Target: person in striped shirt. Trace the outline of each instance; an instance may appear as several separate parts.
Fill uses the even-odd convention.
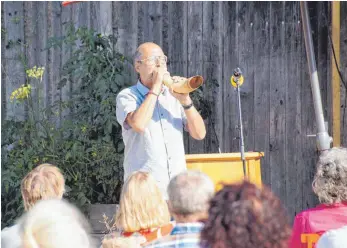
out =
[[[168,186],[168,195],[169,199],[168,204],[170,211],[176,222],[175,226],[169,235],[152,242],[143,247],[152,248],[195,248],[200,247],[200,232],[204,226],[203,221],[207,219],[208,214],[209,202],[214,194],[214,184],[208,176],[199,171],[192,170],[188,170],[177,175],[171,180]]]

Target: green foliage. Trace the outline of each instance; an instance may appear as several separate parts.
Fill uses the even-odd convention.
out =
[[[32,168],[42,163],[51,163],[58,166],[62,171],[66,180],[66,198],[82,208],[86,207],[89,203],[114,203],[118,201],[123,178],[122,162],[124,149],[121,137],[121,128],[116,120],[116,96],[121,89],[128,86],[130,76],[125,67],[129,60],[113,49],[116,41],[112,36],[103,36],[83,27],[77,29],[72,24],[64,37],[50,39],[47,49],[60,48],[63,53],[70,52],[70,59],[63,65],[61,82],[57,85],[59,89],[67,89],[71,88],[69,101],[60,101],[46,108],[39,107],[42,100],[35,90],[42,87],[41,83],[42,77],[37,77],[26,68],[27,76],[26,85],[31,85],[32,89],[28,96],[9,104],[25,104],[29,114],[24,122],[15,119],[3,121],[2,126],[2,168],[1,172],[2,178],[1,206],[2,210],[2,228],[12,223],[23,211],[23,207],[20,190],[20,181]]]

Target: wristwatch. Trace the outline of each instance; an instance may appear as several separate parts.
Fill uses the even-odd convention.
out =
[[[193,102],[189,103],[191,104],[185,105],[182,104],[182,107],[185,109],[183,110],[188,110],[189,109],[193,106]]]

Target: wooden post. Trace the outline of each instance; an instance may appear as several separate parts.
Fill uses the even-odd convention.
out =
[[[331,54],[331,63],[332,71],[331,75],[332,91],[332,106],[333,128],[333,146],[336,147],[340,146],[341,142],[341,131],[340,127],[341,119],[341,107],[340,98],[341,94],[340,89],[340,80],[338,71],[335,62],[333,51]],[[337,65],[341,66],[340,65],[340,1],[333,1],[332,4],[332,42],[335,52],[336,59]]]

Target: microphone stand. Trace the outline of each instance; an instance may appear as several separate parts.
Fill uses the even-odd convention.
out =
[[[240,86],[242,85],[243,81],[242,73],[240,69],[238,68],[236,68],[232,77],[232,82],[231,82],[234,87],[235,87],[236,84],[236,88],[238,101],[239,126],[240,138],[240,148],[241,158],[243,166],[244,177],[246,178],[246,164],[244,146],[243,128],[242,121],[242,116],[241,101]]]

